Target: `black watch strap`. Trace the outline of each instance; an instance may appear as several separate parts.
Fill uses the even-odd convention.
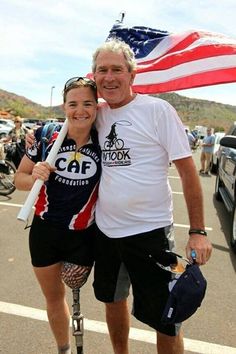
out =
[[[207,232],[205,230],[201,229],[190,229],[189,231],[189,235],[193,234],[197,234],[205,236],[207,236]]]

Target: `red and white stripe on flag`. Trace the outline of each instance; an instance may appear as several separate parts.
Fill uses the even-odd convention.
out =
[[[198,32],[194,31],[189,31],[182,34],[171,34],[163,39],[146,57],[137,60],[137,74],[135,79],[133,88],[135,92],[144,93],[158,93],[217,84],[236,82],[236,40],[227,37],[220,34],[202,31]]]

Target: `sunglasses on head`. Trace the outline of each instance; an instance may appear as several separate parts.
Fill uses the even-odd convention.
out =
[[[86,77],[74,77],[70,79],[65,83],[64,90],[65,90],[71,85],[74,83],[79,82],[81,80],[82,80],[87,84],[91,86],[92,88],[96,89],[96,83],[92,80]]]

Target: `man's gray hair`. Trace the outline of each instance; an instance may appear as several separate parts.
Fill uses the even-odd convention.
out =
[[[123,53],[124,56],[126,61],[127,67],[130,72],[134,70],[136,66],[135,56],[133,51],[128,44],[115,38],[113,38],[108,41],[103,43],[100,47],[98,47],[93,55],[92,64],[92,70],[94,74],[96,70],[96,61],[97,57],[101,51],[110,51],[116,53]]]

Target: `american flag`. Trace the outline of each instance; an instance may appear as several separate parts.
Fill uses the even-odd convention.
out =
[[[107,39],[108,40],[113,37],[119,38],[129,44],[134,51],[137,63],[137,74],[134,82],[133,89],[136,92],[148,94],[165,92],[204,86],[226,83],[236,82],[236,39],[230,38],[224,35],[217,33],[204,31],[191,30],[181,33],[174,34],[164,31],[141,26],[129,27],[123,25],[123,23],[116,23],[111,30]]]

